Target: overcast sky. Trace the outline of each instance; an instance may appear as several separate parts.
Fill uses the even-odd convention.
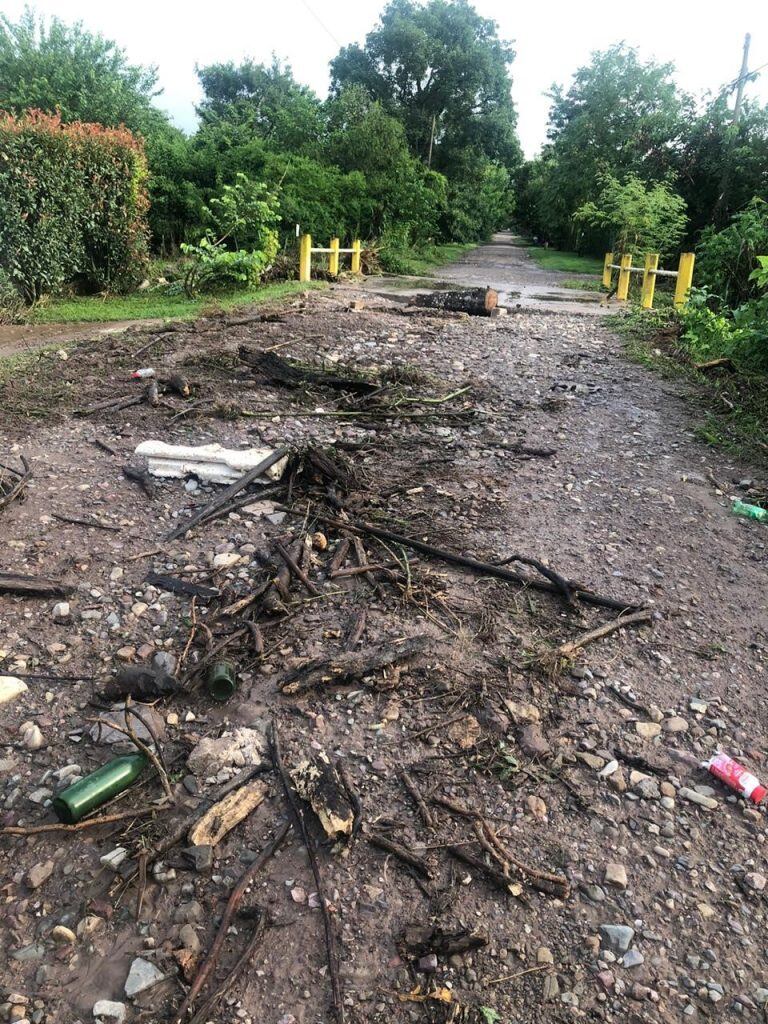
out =
[[[525,4],[504,0],[475,0],[479,12],[498,21],[501,37],[513,41],[518,55],[512,67],[513,95],[519,114],[519,133],[527,156],[534,155],[545,139],[548,105],[544,92],[555,82],[567,83],[574,70],[588,60],[590,52],[622,40],[639,47],[643,56],[676,62],[680,87],[690,91],[717,90],[738,76],[745,31],[752,32],[751,69],[768,63],[768,5],[766,0],[739,0],[723,6],[710,0],[686,0],[654,5],[609,0],[575,3],[571,0],[542,0]],[[267,62],[273,52],[291,64],[296,77],[324,97],[328,86],[328,63],[342,44],[363,40],[384,5],[384,0],[252,0],[248,3],[231,0],[193,4],[176,0],[136,0],[122,4],[93,0],[37,0],[36,10],[69,21],[77,20],[124,46],[132,62],[157,64],[164,92],[158,101],[180,127],[191,131],[195,125],[194,106],[199,97],[194,65],[252,57]],[[768,67],[755,84],[747,84],[747,95],[768,103]],[[0,10],[14,19],[22,12],[23,0],[0,0]]]

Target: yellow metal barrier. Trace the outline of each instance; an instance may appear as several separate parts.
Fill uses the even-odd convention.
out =
[[[644,268],[632,267],[632,254],[622,254],[618,263],[614,262],[614,252],[605,253],[602,281],[603,286],[610,289],[613,269],[619,271],[616,293],[618,301],[626,301],[628,297],[631,274],[642,274],[641,308],[652,309],[656,282],[657,277],[667,277],[676,278],[674,301],[675,308],[681,308],[686,305],[692,283],[695,253],[682,253],[677,271],[658,269],[659,254],[646,254]]]
[[[313,253],[329,253],[329,262],[328,260],[329,271],[333,276],[337,276],[339,272],[339,258],[341,253],[351,253],[351,272],[359,275],[361,268],[361,254],[362,248],[360,239],[354,240],[351,248],[341,248],[339,237],[332,238],[328,247],[313,247],[311,235],[304,234],[300,237],[299,250],[299,281],[308,283],[311,279],[311,258]]]

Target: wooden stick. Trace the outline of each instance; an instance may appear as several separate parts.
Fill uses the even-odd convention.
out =
[[[344,563],[347,557],[351,543],[349,537],[343,537],[339,543],[332,559],[329,569],[329,576],[332,578],[339,570]]]
[[[326,516],[316,515],[317,520],[339,528],[384,539],[446,562],[466,568],[478,574],[492,577],[551,593],[560,593],[560,589],[550,582],[527,577],[497,565],[457,554],[373,525],[362,521],[345,521]],[[585,603],[627,612],[638,610],[639,606],[597,594],[574,585],[574,595]],[[286,509],[296,515],[306,516],[306,510]]]
[[[361,798],[358,791],[353,784],[345,763],[339,763],[337,770],[353,809],[353,823],[350,839],[355,838],[361,830],[363,819],[363,806]]]
[[[36,826],[23,827],[19,826],[7,826],[0,829],[0,835],[21,836],[30,836],[58,831],[73,832],[131,818],[145,817],[164,809],[166,805],[159,805],[155,807],[129,811],[107,815],[82,821],[75,824],[53,823]]]
[[[0,509],[6,507],[22,493],[32,475],[32,472],[27,461],[24,456],[20,456],[24,471],[23,474],[19,474],[16,470],[12,470],[17,479],[13,487],[6,494],[0,494]]]
[[[120,532],[121,526],[106,523],[102,521],[86,519],[64,515],[59,513],[51,513],[52,518],[56,519],[62,522],[80,526],[91,527],[107,531]]]
[[[424,800],[414,780],[407,772],[403,771],[400,776],[404,786],[416,804],[418,810],[425,825],[430,829],[434,829],[436,825],[434,816]]]
[[[392,841],[382,835],[370,832],[365,834],[368,841],[374,846],[388,853],[414,869],[427,880],[431,880],[433,876],[430,869],[424,860],[400,844]]]
[[[300,828],[314,877],[323,916],[327,963],[332,993],[334,1013],[338,1024],[344,1024],[345,1014],[339,971],[339,959],[336,936],[331,918],[322,877],[313,841],[309,835],[301,808],[283,763],[278,732],[274,720],[271,724],[270,734],[273,762],[282,784],[287,799]]]
[[[313,584],[291,555],[279,541],[275,541],[275,548],[296,577],[303,585],[308,592],[314,596],[318,596],[321,592],[318,587]]]
[[[203,1024],[210,1020],[212,1011],[221,998],[226,994],[244,967],[251,959],[269,924],[268,916],[264,911],[260,911],[254,930],[245,949],[225,979],[195,1014],[188,1024]]]
[[[541,964],[519,971],[515,973],[484,981],[484,984],[493,985],[508,981],[514,980],[520,977],[530,974],[545,971],[550,971],[554,968],[552,964],[547,963]]]
[[[362,638],[366,628],[367,614],[364,608],[356,617],[353,623],[348,636],[345,642],[345,650],[349,651],[353,651]]]
[[[582,634],[573,640],[562,644],[552,653],[559,658],[570,658],[581,648],[626,626],[635,625],[651,622],[653,618],[653,613],[649,608],[621,616],[592,630]]]
[[[291,451],[288,447],[283,447],[272,453],[228,487],[224,491],[188,520],[183,521],[166,534],[165,540],[174,540],[184,535],[204,519],[209,518],[212,514],[230,501],[245,487],[262,475]]]
[[[267,862],[272,858],[284,841],[292,827],[291,822],[284,822],[272,840],[261,852],[255,861],[243,871],[238,881],[231,891],[216,934],[212,944],[193,981],[175,1018],[175,1024],[182,1024],[190,1006],[200,991],[216,965],[233,917],[248,887]]]
[[[24,574],[0,571],[0,593],[12,593],[33,596],[66,596],[72,593],[74,587],[49,578],[32,576]]]
[[[447,852],[456,859],[461,861],[488,877],[499,889],[514,896],[513,884],[509,878],[505,877],[503,873],[465,850],[462,846],[456,845],[447,846]]]

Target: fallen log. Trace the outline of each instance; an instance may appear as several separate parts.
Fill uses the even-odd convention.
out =
[[[293,388],[297,388],[307,384],[315,384],[339,390],[358,392],[368,392],[379,388],[379,383],[360,377],[343,377],[330,372],[306,366],[294,361],[290,361],[270,351],[254,350],[242,345],[238,351],[239,358],[250,367],[256,370],[270,382]]]
[[[462,312],[476,316],[490,316],[491,312],[498,305],[498,293],[489,287],[485,288],[471,288],[462,290],[438,291],[417,295],[413,300],[412,304],[418,307],[456,312]]]
[[[324,752],[320,752],[315,758],[302,762],[289,772],[295,789],[299,796],[310,804],[327,836],[334,841],[342,840],[351,836],[353,827],[354,815],[346,790],[338,773]]]
[[[390,666],[407,660],[426,651],[430,639],[425,636],[417,636],[400,642],[350,651],[342,652],[330,658],[315,659],[289,673],[280,685],[281,692],[287,695],[296,695],[321,684],[332,685],[354,680],[372,674]]]
[[[0,572],[0,593],[10,593],[29,596],[65,596],[71,594],[75,588],[71,586],[50,578],[32,576],[7,572]]]

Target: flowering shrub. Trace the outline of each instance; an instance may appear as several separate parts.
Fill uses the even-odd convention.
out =
[[[63,125],[59,117],[32,110],[20,117],[0,112],[0,267],[25,301],[30,303],[68,283],[77,282],[90,290],[127,291],[143,278],[148,258],[147,202],[147,170],[142,144],[126,128],[112,129],[80,122]]]

